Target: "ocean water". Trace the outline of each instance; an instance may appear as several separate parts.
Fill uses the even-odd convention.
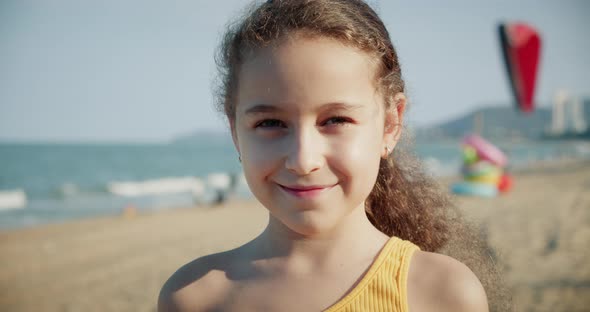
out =
[[[131,205],[142,211],[185,207],[198,203],[208,203],[215,200],[219,183],[207,179],[212,175],[223,173],[236,178],[235,196],[244,197],[251,196],[241,174],[241,168],[233,145],[228,141],[209,141],[191,144],[0,144],[0,229],[18,228],[95,216],[120,214],[123,208]],[[526,166],[536,161],[564,158],[590,158],[590,142],[557,142],[511,143],[495,142],[509,155],[510,165],[514,168]],[[441,176],[458,174],[461,163],[460,143],[415,144],[415,151],[432,173]],[[127,191],[131,187],[132,193],[121,194],[113,187],[118,183],[126,183]],[[203,188],[200,192],[189,191],[196,185],[188,183],[186,179],[202,181]]]

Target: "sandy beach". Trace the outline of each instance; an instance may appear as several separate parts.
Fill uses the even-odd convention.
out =
[[[220,207],[190,207],[140,215],[124,215],[0,232],[0,311],[155,311],[158,292],[165,279],[184,263],[202,255],[231,248],[247,241],[261,231],[266,221],[266,211],[257,202],[232,202]],[[515,187],[510,193],[493,199],[457,198],[459,208],[480,227],[482,234],[493,251],[513,296],[516,311],[590,311],[590,185],[590,162],[575,161],[566,163],[538,165],[533,169],[515,173]]]

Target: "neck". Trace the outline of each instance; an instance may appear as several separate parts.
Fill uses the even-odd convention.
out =
[[[337,262],[342,262],[344,257],[351,261],[360,261],[368,256],[371,257],[378,253],[388,237],[376,229],[370,222],[365,214],[364,207],[354,210],[334,228],[318,231],[311,234],[305,234],[299,233],[289,228],[271,215],[267,227],[257,240],[259,253],[264,255],[264,259],[271,259],[284,270],[303,272],[332,266]]]

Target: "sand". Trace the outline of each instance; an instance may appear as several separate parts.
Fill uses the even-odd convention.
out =
[[[124,215],[0,232],[0,311],[155,311],[158,292],[163,283],[179,266],[199,256],[231,248],[247,241],[261,231],[267,219],[266,212],[256,201],[233,202],[220,207],[191,207],[140,215]],[[512,291],[517,311],[590,311],[590,198],[590,162],[576,162],[542,165],[534,169],[517,173],[515,189],[508,194],[494,199],[458,198],[457,203],[466,216],[480,226],[488,244],[493,250],[506,280]]]
[[[517,173],[515,188],[509,194],[490,200],[467,198],[458,198],[458,205],[465,214],[479,225],[488,244],[492,248],[501,267],[505,278],[512,291],[516,311],[590,311],[590,162],[570,162],[563,164],[552,164],[540,165],[533,170]]]

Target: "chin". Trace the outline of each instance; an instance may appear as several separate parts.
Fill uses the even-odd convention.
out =
[[[287,225],[286,225],[290,230],[298,235],[305,237],[314,237],[319,236],[325,233],[329,230],[329,227],[324,228],[324,227],[306,224],[289,224]]]
[[[278,218],[279,221],[291,231],[303,236],[317,236],[330,231],[337,225],[338,221],[334,216],[328,216],[318,211],[308,210],[297,213],[286,218]]]

